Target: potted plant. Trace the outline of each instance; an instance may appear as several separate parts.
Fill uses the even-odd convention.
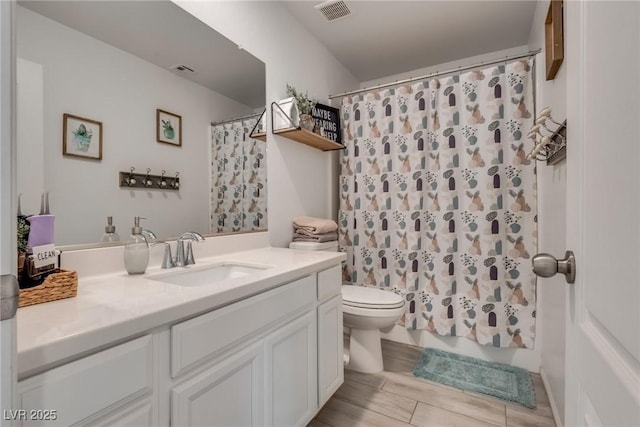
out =
[[[313,131],[315,125],[315,121],[311,115],[311,111],[315,106],[318,100],[309,98],[308,91],[303,94],[298,92],[295,87],[287,84],[287,94],[295,99],[299,113],[299,123],[301,128],[311,131]]]

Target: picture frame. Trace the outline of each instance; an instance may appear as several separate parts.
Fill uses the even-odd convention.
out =
[[[156,109],[156,130],[157,142],[164,143],[180,147],[182,146],[182,120],[181,116],[161,109]]]
[[[63,116],[63,155],[66,156],[90,159],[95,160],[102,160],[103,137],[102,122],[78,116],[65,113]]]
[[[563,61],[564,55],[563,15],[563,0],[551,0],[548,9],[545,21],[545,51],[546,73],[546,80],[553,80],[555,77]]]

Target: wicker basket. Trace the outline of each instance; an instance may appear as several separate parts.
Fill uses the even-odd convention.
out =
[[[22,307],[77,296],[77,290],[78,280],[76,271],[60,270],[59,272],[53,273],[46,277],[43,283],[34,287],[20,290],[18,307]]]

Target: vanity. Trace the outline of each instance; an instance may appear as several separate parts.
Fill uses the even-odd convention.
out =
[[[343,382],[343,339],[341,292],[341,263],[346,255],[342,253],[298,251],[269,247],[219,254],[225,239],[237,239],[238,235],[207,239],[210,247],[217,247],[209,257],[201,247],[193,266],[163,270],[156,267],[137,277],[121,272],[81,277],[77,297],[19,309],[18,315],[18,401],[19,409],[41,411],[41,421],[23,420],[17,425],[183,426],[305,426]],[[204,276],[216,276],[208,283]],[[123,248],[106,248],[115,252]]]

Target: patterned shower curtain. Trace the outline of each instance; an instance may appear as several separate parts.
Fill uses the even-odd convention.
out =
[[[536,292],[529,259],[537,247],[535,164],[525,159],[525,135],[532,124],[531,61],[519,60],[507,64],[342,99],[345,146],[341,171],[340,247],[348,255],[344,275],[345,281],[355,285],[378,287],[404,295],[407,311],[399,322],[409,329],[424,329],[441,335],[466,337],[482,344],[500,347],[534,347]]]
[[[211,148],[212,156],[212,174],[210,230],[214,232],[232,232],[263,229],[267,228],[266,169],[266,143],[249,137],[258,117],[254,118],[217,125],[213,127]]]

